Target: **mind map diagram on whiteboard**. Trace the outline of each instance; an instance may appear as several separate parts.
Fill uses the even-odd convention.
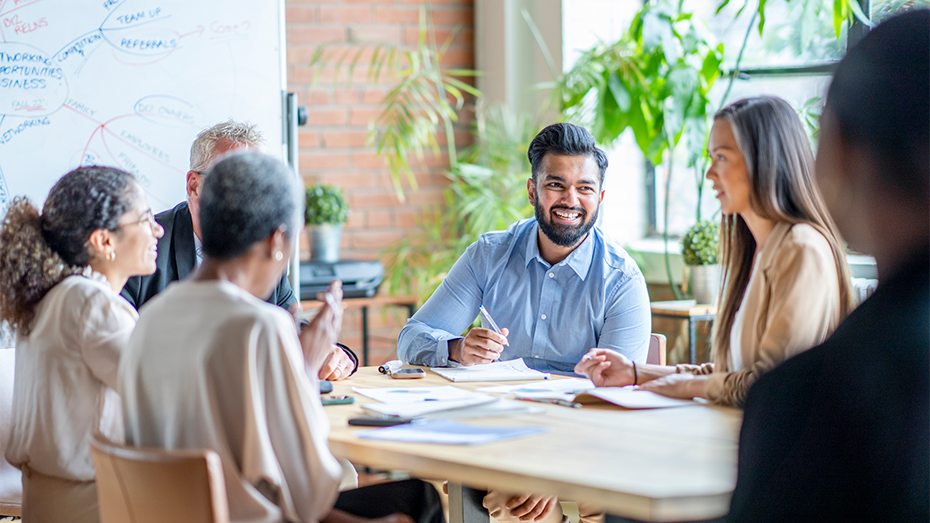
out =
[[[39,206],[56,180],[70,170],[83,165],[110,165],[133,173],[146,190],[150,204],[157,212],[185,199],[184,177],[188,169],[190,144],[199,130],[230,117],[260,124],[274,155],[281,140],[281,91],[283,87],[278,3],[235,0],[221,2],[138,0],[0,0],[0,210],[16,195],[26,195]]]

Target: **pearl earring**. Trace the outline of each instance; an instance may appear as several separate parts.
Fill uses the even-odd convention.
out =
[[[278,251],[279,252],[276,252],[274,256],[275,260],[280,261],[284,258],[282,257],[284,257],[282,252]]]
[[[111,252],[113,251],[106,253],[106,260],[109,261],[114,261],[116,257],[115,252]]]

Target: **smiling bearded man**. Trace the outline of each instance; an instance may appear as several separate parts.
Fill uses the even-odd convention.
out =
[[[575,364],[593,347],[612,349],[637,362],[645,363],[651,329],[650,304],[643,275],[628,254],[619,246],[608,241],[596,225],[608,160],[587,130],[574,124],[560,123],[546,127],[534,139],[527,150],[533,176],[527,182],[528,199],[535,209],[535,217],[516,222],[505,231],[487,232],[466,250],[425,305],[407,322],[398,339],[398,356],[406,362],[433,366],[470,365],[522,358],[529,367],[543,371],[572,375]],[[555,497],[509,494],[492,491],[483,502],[494,518],[501,522],[530,521],[556,523],[564,518]],[[482,304],[502,329],[470,328]],[[598,510],[581,505],[581,520],[586,523],[599,520]]]

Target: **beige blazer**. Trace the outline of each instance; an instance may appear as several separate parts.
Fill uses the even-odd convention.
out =
[[[732,372],[728,369],[728,355],[726,349],[715,350],[714,362],[701,365],[678,365],[677,371],[709,375],[704,388],[710,400],[723,405],[741,406],[751,385],[765,373],[789,358],[823,342],[835,329],[842,319],[842,313],[837,266],[832,250],[826,238],[809,224],[778,223],[759,254],[757,273],[747,289],[743,326],[740,338],[743,370]]]

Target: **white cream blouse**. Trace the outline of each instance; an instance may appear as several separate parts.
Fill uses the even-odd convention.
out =
[[[139,446],[165,448],[211,448],[222,458],[231,522],[315,522],[330,512],[337,493],[341,467],[328,449],[329,421],[321,406],[315,372],[306,370],[293,319],[282,309],[264,302],[229,282],[175,282],[145,305],[119,369],[119,391],[122,398],[127,442]]]
[[[39,473],[77,481],[94,481],[95,471],[89,445],[90,437],[95,429],[117,442],[122,439],[121,409],[115,388],[119,361],[138,317],[132,306],[111,288],[102,274],[88,272],[88,276],[70,276],[51,289],[39,303],[29,336],[18,337],[16,343],[11,437],[5,446],[5,458],[15,466],[27,465]]]

